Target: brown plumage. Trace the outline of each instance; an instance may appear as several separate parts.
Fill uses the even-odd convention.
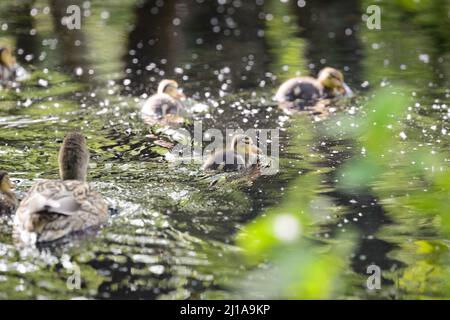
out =
[[[14,213],[15,209],[17,208],[18,202],[16,197],[12,190],[14,186],[10,180],[8,173],[4,171],[0,171],[0,214],[9,214]]]
[[[254,168],[256,168],[258,164],[258,158],[261,151],[254,143],[252,138],[243,134],[239,134],[234,136],[228,148],[224,150],[217,151],[207,158],[203,164],[202,169],[207,170],[234,171],[242,171]]]
[[[21,242],[44,242],[56,240],[73,232],[79,231],[96,226],[106,221],[108,217],[108,207],[103,197],[90,187],[86,180],[89,156],[84,136],[79,133],[69,133],[64,140],[59,152],[59,164],[61,180],[46,180],[38,182],[32,187],[17,209],[15,223],[15,238]]]
[[[317,79],[309,77],[300,77],[289,79],[280,86],[274,98],[279,104],[279,107],[288,112],[299,111],[313,107],[322,100],[339,96],[351,95],[352,93],[349,87],[345,84],[343,75],[339,70],[328,67],[320,71]]]
[[[152,125],[157,124],[167,125],[181,123],[184,121],[182,114],[184,107],[182,101],[185,97],[185,96],[179,88],[177,81],[165,79],[159,83],[157,93],[152,96],[146,101],[141,110],[142,116],[145,122]]]

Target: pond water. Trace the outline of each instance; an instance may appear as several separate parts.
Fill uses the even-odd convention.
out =
[[[434,1],[433,8],[404,8],[395,1],[383,5],[382,30],[369,30],[361,17],[370,3],[366,1],[211,1],[177,0],[65,1],[1,1],[0,8],[0,41],[16,47],[18,60],[33,75],[20,89],[0,92],[0,168],[9,172],[21,198],[36,179],[58,178],[57,152],[65,132],[80,128],[87,137],[91,156],[89,182],[106,197],[111,209],[111,220],[98,232],[38,248],[19,248],[12,241],[12,216],[0,216],[0,299],[41,298],[108,298],[195,299],[248,297],[232,284],[248,271],[235,242],[236,234],[248,223],[282,201],[296,178],[308,172],[316,172],[321,179],[318,187],[304,185],[324,200],[317,205],[317,222],[310,238],[340,240],[340,234],[352,229],[358,238],[349,256],[350,267],[342,278],[346,288],[335,297],[360,298],[449,297],[437,284],[448,282],[446,264],[420,256],[415,243],[431,243],[448,250],[449,241],[436,227],[431,218],[416,216],[404,207],[388,203],[392,193],[417,191],[409,176],[394,175],[388,184],[374,186],[382,192],[368,190],[347,194],[336,188],[337,170],[346,159],[356,152],[351,141],[324,133],[331,122],[301,114],[295,122],[289,122],[270,100],[282,80],[298,74],[316,74],[325,64],[341,69],[357,97],[346,101],[345,111],[361,106],[371,94],[371,90],[396,82],[411,87],[411,126],[408,135],[448,156],[449,137],[448,108],[450,97],[449,4],[445,1]],[[263,129],[280,128],[280,169],[277,175],[262,176],[252,184],[237,187],[226,184],[212,188],[198,165],[171,165],[160,154],[161,149],[146,137],[150,130],[141,122],[139,111],[143,99],[154,91],[161,78],[174,78],[181,84],[187,96],[210,107],[208,114],[196,116],[206,128]],[[387,275],[383,277],[383,290],[369,292],[365,289],[366,269],[369,264],[377,264]],[[81,30],[68,30],[60,22],[68,5],[77,4],[83,11]],[[72,290],[66,280],[78,270],[82,279],[81,288]],[[410,283],[416,272],[423,275],[420,283]],[[333,220],[321,219],[325,212],[332,212]],[[391,166],[409,166],[400,162]]]

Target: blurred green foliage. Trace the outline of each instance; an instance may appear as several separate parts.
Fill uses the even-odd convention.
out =
[[[305,40],[297,36],[298,30],[297,21],[297,17],[293,16],[288,4],[281,4],[275,1],[271,1],[266,4],[267,9],[266,10],[272,14],[272,18],[266,20],[266,37],[269,45],[269,49],[273,55],[275,60],[271,62],[273,70],[279,75],[281,79],[286,80],[295,76],[297,72],[305,73],[308,69],[306,64],[306,60],[298,59],[298,53],[306,50],[306,44]],[[283,51],[279,49],[283,47]]]
[[[450,234],[450,216],[447,203],[450,195],[450,174],[445,162],[445,154],[440,153],[410,137],[407,115],[411,95],[406,88],[389,87],[375,90],[356,115],[343,115],[330,119],[326,126],[334,136],[353,140],[353,154],[338,170],[338,185],[345,193],[374,192],[390,215],[407,210],[410,214],[432,218],[436,229]],[[311,170],[293,182],[282,203],[278,206],[267,210],[263,216],[246,226],[238,236],[238,243],[244,251],[249,264],[258,267],[251,277],[251,284],[245,283],[246,292],[267,292],[266,298],[319,299],[334,297],[339,293],[339,282],[345,273],[349,251],[357,244],[351,236],[340,240],[340,246],[311,239],[314,233],[314,217],[317,213],[310,204],[321,195],[316,191],[320,188],[320,170],[315,170],[316,161],[305,161],[302,166]],[[414,294],[445,295],[448,284],[438,280],[450,272],[445,265],[449,258],[448,242],[419,240],[415,243],[417,256],[400,275],[396,274],[393,279],[397,281],[397,289],[401,292],[414,292]],[[302,123],[302,131],[294,125],[291,129],[295,132],[313,132],[312,128]],[[410,181],[411,187],[404,190],[395,181]],[[295,138],[296,146],[305,146],[305,142]],[[304,155],[311,153],[312,145],[302,151]],[[259,277],[272,280],[257,281]]]
[[[407,89],[391,87],[378,90],[373,94],[374,98],[369,101],[359,116],[342,119],[340,129],[357,141],[357,150],[364,150],[363,154],[356,154],[340,169],[341,187],[349,192],[357,190],[373,190],[381,201],[385,210],[389,213],[393,220],[403,224],[404,228],[396,227],[394,233],[383,230],[382,234],[395,234],[394,238],[389,238],[390,241],[398,241],[403,250],[397,250],[400,260],[406,262],[407,267],[391,279],[397,281],[398,290],[403,298],[448,297],[448,281],[442,281],[448,278],[449,245],[447,241],[422,239],[415,241],[413,245],[398,240],[399,234],[405,233],[406,229],[412,229],[414,233],[419,233],[422,228],[434,228],[436,233],[444,233],[444,237],[450,235],[450,213],[448,207],[448,201],[450,194],[450,174],[445,150],[436,150],[412,133],[418,130],[408,122],[407,110],[412,99],[408,99]],[[406,225],[407,221],[415,218],[416,224]],[[414,252],[405,257],[404,252]],[[350,127],[358,129],[345,130]]]
[[[395,203],[400,207],[413,209],[416,213],[438,216],[442,219],[442,230],[448,233],[450,232],[450,213],[448,209],[448,201],[450,194],[450,172],[445,162],[445,155],[425,146],[409,137],[407,133],[406,112],[409,102],[406,89],[386,88],[377,91],[364,109],[363,115],[354,119],[356,130],[352,130],[351,134],[358,144],[357,150],[364,150],[361,155],[356,155],[341,168],[341,186],[346,189],[365,189],[373,187],[378,193],[381,199],[389,199],[390,204]],[[407,176],[414,178],[413,182],[417,187],[405,194],[401,194],[405,190],[397,190],[399,194],[394,197],[390,190],[386,194],[381,187],[377,189],[377,185],[391,185],[395,178],[400,176]],[[348,119],[341,122],[349,124]]]
[[[347,265],[346,257],[350,252],[352,240],[342,237],[335,242],[320,245],[308,236],[311,232],[311,218],[313,214],[311,204],[316,197],[314,186],[318,186],[319,180],[313,175],[298,178],[293,184],[293,187],[280,206],[268,209],[264,215],[244,228],[238,235],[238,244],[244,250],[247,263],[256,268],[242,281],[241,288],[245,296],[254,298],[291,299],[322,299],[335,297],[343,283],[342,273]]]
[[[275,207],[269,208],[258,218],[246,226],[237,236],[237,243],[244,253],[246,264],[251,270],[245,279],[241,279],[239,288],[245,297],[256,298],[289,299],[317,299],[336,298],[346,282],[342,276],[348,268],[348,257],[353,245],[352,232],[331,241],[326,241],[315,236],[318,226],[318,221],[326,217],[320,217],[317,203],[327,215],[334,209],[327,206],[332,201],[320,193],[321,182],[319,177],[327,171],[320,169],[317,165],[318,154],[310,151],[313,145],[314,128],[307,117],[300,116],[292,122],[289,131],[292,137],[291,143],[288,148],[290,152],[305,155],[294,166],[301,169],[299,177],[294,180],[285,192],[284,201]],[[285,159],[281,159],[281,174],[286,173],[291,163]]]
[[[364,110],[365,116],[354,119],[352,118],[342,119],[342,129],[351,128],[351,136],[359,142],[361,155],[356,155],[341,169],[342,181],[342,186],[349,189],[360,188],[366,188],[372,181],[377,179],[384,170],[383,165],[387,155],[391,153],[392,148],[395,148],[400,138],[401,119],[407,106],[406,93],[402,90],[392,92],[391,89],[384,89],[374,94],[374,98],[370,101]]]

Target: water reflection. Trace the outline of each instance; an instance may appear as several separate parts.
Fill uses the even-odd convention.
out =
[[[11,6],[7,12],[9,16],[13,19],[10,24],[10,28],[19,31],[14,34],[17,38],[16,43],[17,48],[23,49],[19,53],[17,58],[20,63],[36,63],[39,58],[39,42],[36,34],[31,30],[35,30],[35,23],[34,19],[30,14],[34,4],[35,0],[26,0]]]
[[[128,49],[124,58],[126,64],[125,73],[127,79],[131,79],[131,85],[125,85],[125,90],[130,91],[137,94],[145,92],[150,93],[147,89],[152,84],[156,86],[160,78],[172,77],[180,55],[184,45],[183,36],[176,27],[173,22],[176,15],[175,0],[162,1],[154,0],[147,1],[139,1],[134,9],[134,14],[135,22],[128,37]]]
[[[72,5],[79,7],[84,20],[90,13],[89,6],[87,6],[88,2],[81,0],[71,1],[73,0],[52,0],[50,3],[51,12],[53,21],[54,31],[57,36],[56,38],[57,44],[55,48],[53,48],[54,52],[58,54],[58,69],[64,72],[75,73],[79,76],[82,81],[90,81],[88,71],[90,67],[88,43],[85,34],[85,28],[81,27],[80,29],[70,29],[65,25],[63,23],[63,18],[69,15],[67,12],[67,8]]]
[[[336,67],[343,70],[346,75],[351,79],[352,83],[361,83],[363,80],[363,71],[361,62],[363,61],[363,49],[359,35],[359,29],[366,27],[360,23],[362,14],[360,1],[356,0],[346,1],[347,2],[327,1],[312,1],[304,6],[296,6],[295,11],[300,29],[300,36],[306,39],[308,44],[305,52],[305,56],[308,61],[310,67],[317,73],[322,67],[327,65]]]
[[[262,35],[264,30],[264,15],[262,6],[251,2],[225,2],[221,4],[211,1],[148,1],[138,1],[135,10],[135,23],[132,30],[129,34],[128,51],[125,57],[126,65],[125,76],[133,81],[125,89],[139,93],[145,92],[150,83],[154,85],[162,77],[176,77],[193,84],[195,89],[208,92],[211,88],[216,93],[217,88],[227,92],[237,88],[257,87],[265,77],[265,65],[271,60],[267,55],[265,39]],[[202,70],[204,82],[196,84],[198,70]],[[240,43],[239,50],[235,46],[236,42]]]

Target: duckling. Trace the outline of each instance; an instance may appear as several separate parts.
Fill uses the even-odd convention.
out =
[[[158,86],[157,93],[152,96],[146,101],[141,110],[142,116],[145,122],[152,125],[157,124],[178,124],[183,122],[184,118],[180,115],[184,109],[184,106],[182,102],[186,97],[180,89],[177,82],[173,80],[169,80],[165,79],[160,82]]]
[[[352,96],[352,91],[344,81],[344,75],[338,70],[333,68],[327,67],[320,71],[317,79],[310,77],[300,77],[289,79],[280,86],[274,98],[279,104],[280,108],[288,112],[293,111],[305,110],[305,108],[312,107],[318,102],[323,99],[328,99],[340,96]]]
[[[244,171],[250,169],[256,169],[258,165],[259,155],[263,152],[254,143],[252,138],[244,134],[237,134],[232,138],[229,148],[217,151],[205,160],[202,167],[203,170],[239,171]]]
[[[17,207],[18,203],[17,199],[15,195],[11,190],[15,187],[10,180],[8,173],[4,171],[0,171],[0,214],[10,214],[14,212]]]
[[[0,46],[0,87],[10,87],[14,85],[14,83],[26,80],[28,78],[28,74],[25,69],[18,65],[14,56],[9,48]]]
[[[102,196],[95,191],[86,181],[89,158],[89,152],[86,145],[85,137],[81,133],[73,132],[66,135],[59,152],[59,162],[60,180],[46,180],[38,182],[32,187],[17,209],[15,223],[15,238],[23,243],[46,242],[56,240],[74,232],[97,226],[108,219],[108,207]]]

